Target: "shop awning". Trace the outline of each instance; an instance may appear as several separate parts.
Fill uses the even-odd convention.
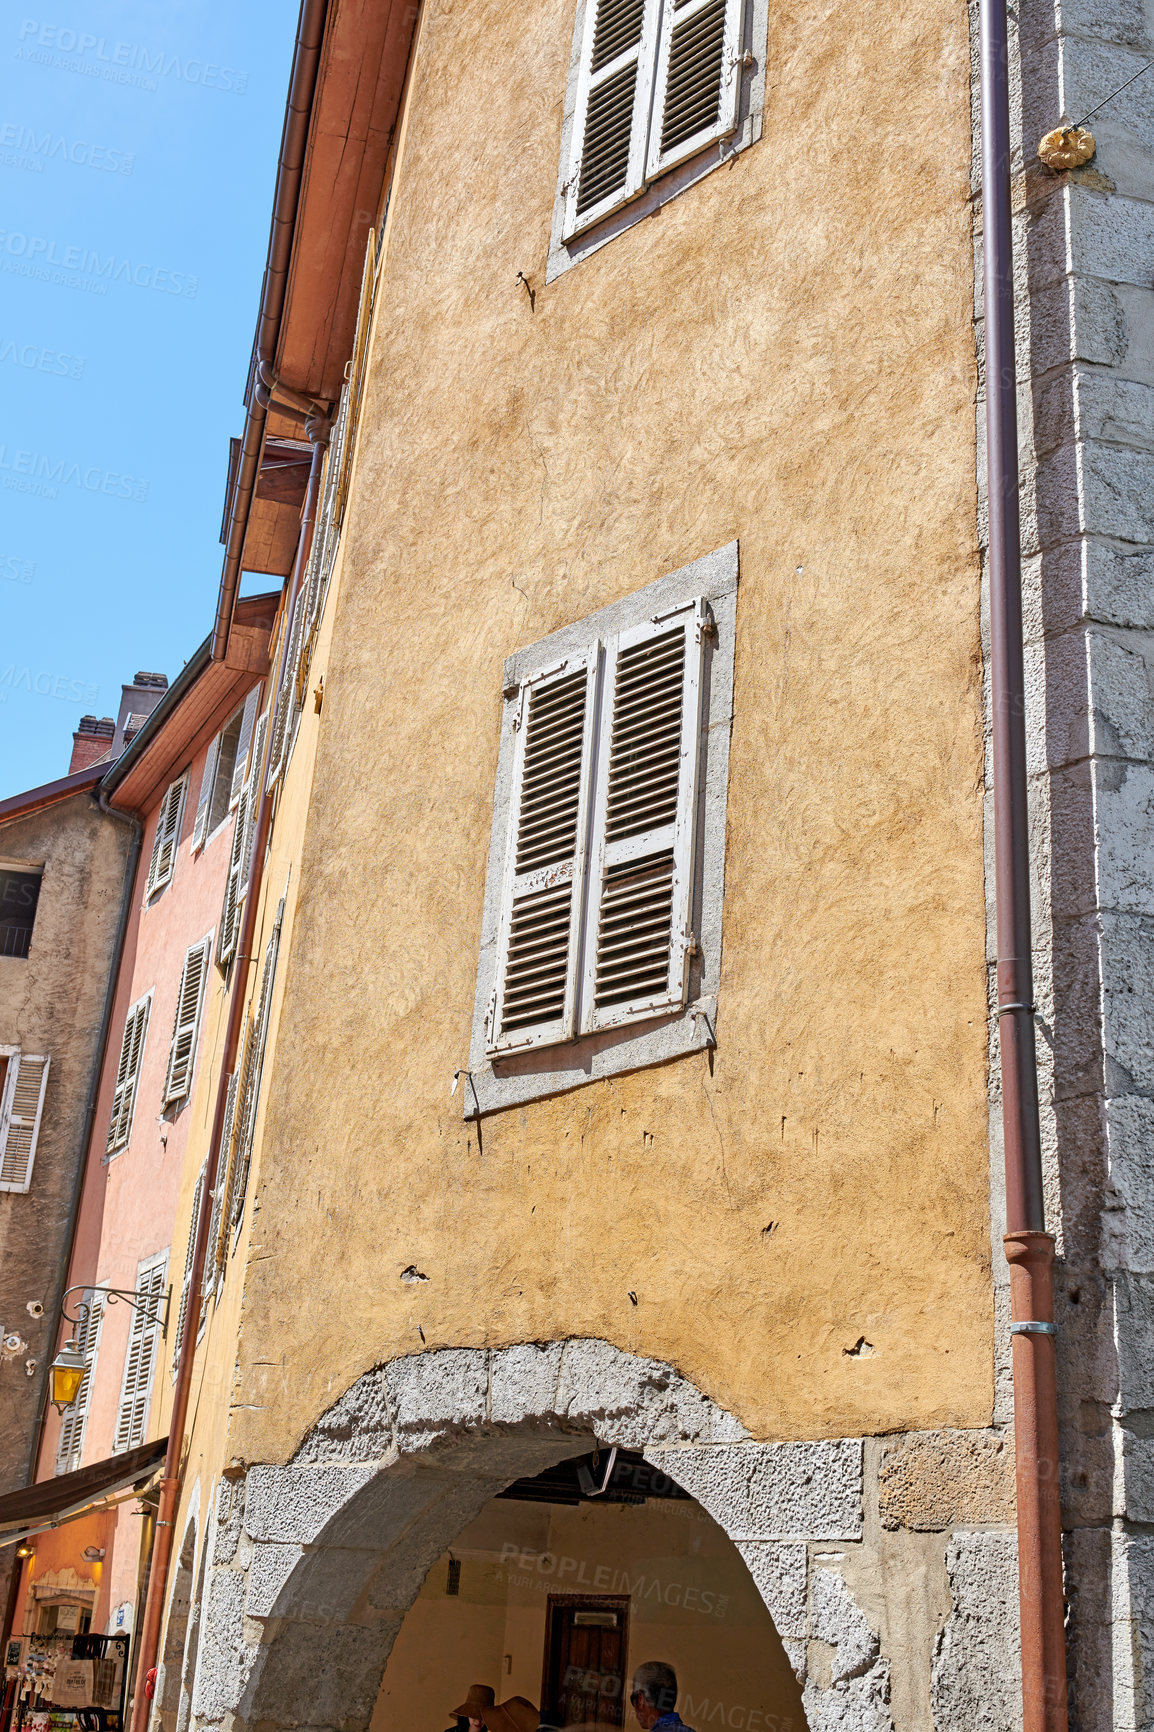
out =
[[[109,1494],[145,1483],[162,1463],[166,1452],[167,1438],[160,1438],[110,1458],[52,1478],[34,1483],[0,1496],[0,1536],[17,1534],[25,1530],[42,1527],[83,1511]]]

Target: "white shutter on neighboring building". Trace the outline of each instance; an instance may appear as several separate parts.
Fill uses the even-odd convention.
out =
[[[244,702],[230,792],[230,806],[234,806],[239,799],[242,788],[247,776],[248,758],[261,687],[255,686],[247,695]]]
[[[584,886],[599,648],[595,646],[524,683],[520,691],[507,852],[500,921],[496,986],[490,1017],[489,1050],[494,1054],[567,1039],[574,1033],[579,945]]]
[[[50,1062],[48,1057],[13,1052],[9,1059],[3,1100],[0,1104],[0,1192],[28,1193],[30,1185],[40,1127]]]
[[[192,1205],[177,1322],[174,1340],[172,1367],[174,1376],[181,1351],[191,1287],[196,1235],[202,1206],[207,1162],[201,1167],[196,1183]]]
[[[621,633],[609,646],[605,667],[584,956],[581,1032],[591,1032],[680,1007],[685,1001],[699,751],[703,641],[711,620],[703,603]]]
[[[579,79],[573,126],[573,140],[565,192],[564,238],[569,238],[633,197],[645,185],[647,140],[661,0],[586,0]]]
[[[122,1041],[122,1047],[115,1086],[107,1142],[107,1152],[111,1153],[127,1144],[131,1134],[135,1099],[146,1039],[152,996],[151,990],[128,1010]]]
[[[212,937],[207,937],[187,951],[182,971],[164,1095],[165,1104],[190,1093],[195,1058],[205,980],[211,953]]]
[[[283,677],[276,698],[272,724],[272,739],[266,785],[270,790],[286,766],[297,703],[297,672],[308,602],[307,589],[303,585],[298,592],[288,626],[288,645]]]
[[[206,835],[223,735],[218,734],[209,746],[201,782],[190,847],[194,850],[203,844]]]
[[[247,883],[258,808],[261,765],[268,725],[267,708],[256,722],[249,758],[249,772],[243,784],[237,806],[230,861],[219,931],[217,961],[222,967],[228,963],[235,951],[240,928],[242,907],[247,891]]]
[[[233,1167],[234,1132],[240,1072],[239,1065],[229,1077],[217,1169],[217,1181],[213,1191],[212,1210],[202,1288],[202,1292],[207,1295],[214,1287],[225,1259],[223,1225],[226,1229],[228,1218],[223,1209],[231,1194]]]
[[[162,1336],[162,1323],[169,1254],[165,1253],[147,1261],[139,1270],[136,1290],[137,1298],[145,1303],[134,1308],[112,1451],[115,1455],[145,1442],[154,1370],[159,1342]]]
[[[160,807],[147,881],[146,895],[150,896],[171,879],[177,853],[185,796],[189,779],[187,771],[169,786]]]
[[[646,169],[649,180],[732,131],[736,127],[741,74],[741,26],[742,0],[664,0]]]
[[[63,1413],[57,1448],[55,1471],[58,1475],[73,1471],[81,1465],[84,1433],[103,1315],[103,1296],[90,1289],[83,1298],[90,1308],[86,1322],[76,1327],[74,1337],[86,1361],[86,1366],[76,1399]]]

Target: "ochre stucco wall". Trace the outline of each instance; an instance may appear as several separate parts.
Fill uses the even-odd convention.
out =
[[[588,1334],[672,1363],[761,1437],[811,1436],[988,1422],[992,1395],[986,1104],[980,712],[966,10],[955,0],[837,9],[805,0],[772,10],[763,141],[554,282],[544,284],[574,0],[426,0],[383,272],[284,1006],[272,1067],[261,1202],[248,1269],[230,1456],[284,1460],[323,1409],[373,1362],[428,1348]],[[468,1049],[495,768],[503,656],[737,537],[741,556],[718,1050],[485,1119],[479,1139],[449,1089]]]

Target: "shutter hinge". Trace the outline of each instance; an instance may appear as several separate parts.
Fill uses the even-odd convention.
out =
[[[716,643],[718,636],[718,628],[710,604],[703,598],[698,605],[697,630],[699,641],[706,640]]]
[[[700,943],[696,935],[693,931],[689,931],[686,938],[686,954],[691,957],[695,957],[701,955],[702,951]]]

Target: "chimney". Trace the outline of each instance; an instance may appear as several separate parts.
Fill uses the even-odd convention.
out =
[[[85,769],[104,759],[110,758],[115,729],[115,723],[111,717],[98,718],[92,715],[86,715],[81,718],[78,729],[73,733],[73,746],[69,774]]]
[[[137,671],[132,684],[124,686],[112,744],[112,754],[115,759],[130,743],[166,692],[168,685],[167,677],[161,673]]]

